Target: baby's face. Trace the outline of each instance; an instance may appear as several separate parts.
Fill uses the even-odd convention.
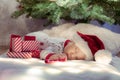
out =
[[[69,42],[67,46],[64,48],[64,53],[68,56],[66,57],[70,60],[84,60],[85,58],[85,54],[76,46],[74,42]]]

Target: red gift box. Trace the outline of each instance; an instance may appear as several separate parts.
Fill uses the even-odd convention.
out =
[[[22,46],[21,48],[22,44],[21,42],[22,42],[21,36],[12,34],[10,38],[10,51],[14,51],[18,52],[22,51]]]
[[[24,58],[24,59],[28,58],[32,58],[32,54],[34,53],[31,52],[9,52],[7,53],[8,57],[13,58]]]
[[[22,41],[21,37],[19,38],[20,37],[16,38],[12,38],[12,51],[17,52],[21,52],[22,50]]]
[[[24,36],[24,39],[25,41],[30,40],[34,40],[35,42],[36,38],[35,36]]]
[[[35,50],[31,52],[33,53],[32,57],[35,58],[40,58],[40,52],[42,51],[38,50]]]
[[[39,50],[39,47],[40,45],[38,41],[23,41],[22,44],[22,51],[29,52],[30,51]]]
[[[40,45],[38,41],[34,41],[36,40],[35,36],[24,36],[24,40],[22,40],[21,36],[17,35],[11,35],[10,44],[10,51],[7,53],[8,57],[13,58],[33,58],[31,57],[35,58],[39,58],[40,50],[39,52],[39,47]]]

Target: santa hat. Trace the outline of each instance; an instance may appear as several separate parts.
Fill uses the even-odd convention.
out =
[[[94,57],[93,57],[99,49],[100,50],[106,49],[105,48],[103,42],[96,36],[95,35],[91,35],[83,34],[79,32],[76,32],[74,36],[73,35],[73,40],[76,44],[76,46],[78,46],[82,52],[86,55],[86,58],[84,59],[89,60],[93,60]]]

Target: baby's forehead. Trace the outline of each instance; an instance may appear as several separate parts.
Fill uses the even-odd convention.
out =
[[[69,45],[70,43],[71,47],[75,48],[79,48],[75,42],[70,42]]]
[[[76,43],[72,40],[70,40],[70,42],[75,44]]]

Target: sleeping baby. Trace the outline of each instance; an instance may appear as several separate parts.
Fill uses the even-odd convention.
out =
[[[41,59],[47,61],[45,62],[54,61],[58,61],[73,60],[92,60],[94,59],[94,55],[99,51],[104,51],[105,47],[104,49],[104,44],[102,42],[97,36],[93,35],[89,35],[83,34],[79,32],[76,32],[76,35],[74,35],[75,39],[74,37],[75,40],[71,40],[59,37],[50,37],[46,34],[42,32],[36,33],[38,32],[36,32],[28,34],[28,36],[36,36],[36,39],[41,42],[40,45],[40,54],[37,56],[35,57],[37,58],[39,57]],[[84,40],[86,43],[84,44],[89,45],[87,46],[80,44],[81,40],[80,39]],[[86,50],[86,47],[88,47],[91,49],[89,50],[91,51]],[[87,51],[87,53],[85,52]]]

